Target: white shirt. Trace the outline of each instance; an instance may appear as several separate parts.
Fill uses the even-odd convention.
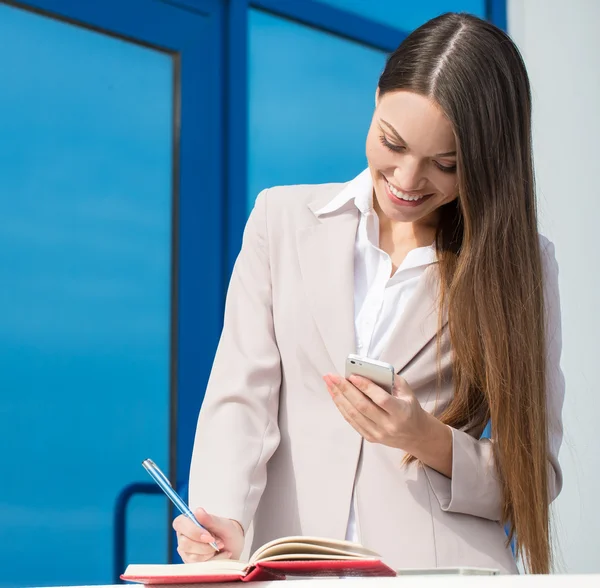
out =
[[[354,293],[356,353],[374,359],[379,359],[394,328],[405,309],[408,301],[415,291],[418,281],[428,266],[437,261],[434,245],[412,249],[392,276],[392,258],[379,248],[379,219],[373,208],[373,186],[370,170],[366,169],[346,186],[333,200],[317,212],[317,216],[332,214],[354,205],[361,213],[355,242],[354,265]],[[353,493],[346,535],[346,540],[360,542],[360,532],[356,514],[355,497]]]

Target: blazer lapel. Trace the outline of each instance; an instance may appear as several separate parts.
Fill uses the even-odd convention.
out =
[[[416,290],[408,302],[407,306],[397,324],[393,330],[380,359],[395,366],[395,372],[400,373],[419,352],[428,343],[437,335],[438,329],[444,326],[447,322],[447,311],[443,311],[441,326],[438,317],[440,285],[437,264],[432,264],[425,271],[418,283]]]
[[[337,372],[343,376],[345,368],[345,360],[348,354],[355,352],[354,305],[354,248],[357,228],[360,214],[357,208],[339,212],[320,220],[315,224],[299,230],[297,234],[298,253],[303,283],[310,308],[319,332]]]

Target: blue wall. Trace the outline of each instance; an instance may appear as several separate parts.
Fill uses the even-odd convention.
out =
[[[2,465],[5,475],[0,491],[0,585],[82,583],[105,577],[112,563],[112,515],[115,497],[122,487],[137,477],[140,461],[149,453],[162,463],[168,463],[169,437],[170,308],[170,262],[172,183],[173,62],[168,55],[12,7],[0,3],[0,39],[11,51],[0,51],[0,67],[4,81],[0,99],[2,125],[0,191],[0,284],[0,391]],[[153,559],[167,557],[164,523],[167,513],[164,501],[139,500],[132,508],[131,550]]]

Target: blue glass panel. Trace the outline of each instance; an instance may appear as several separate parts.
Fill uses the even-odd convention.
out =
[[[385,53],[255,10],[251,10],[249,18],[249,137],[248,161],[250,207],[261,188],[281,184],[347,181],[366,167],[365,141],[374,106],[377,80],[385,64]]]
[[[407,31],[413,30],[428,20],[445,12],[468,12],[484,18],[486,13],[485,6],[486,0],[417,0],[408,1],[390,0],[320,0],[323,2],[344,10],[349,11],[396,28]]]
[[[133,481],[150,481],[139,462],[149,456],[167,469],[169,450],[169,384],[173,88],[173,63],[166,54],[0,3],[0,69],[3,79],[0,104],[0,422],[2,481],[0,485],[0,586],[107,584],[111,582],[113,505],[119,490]],[[158,497],[139,500],[132,508],[130,551],[150,562],[167,559],[167,513],[165,500]]]

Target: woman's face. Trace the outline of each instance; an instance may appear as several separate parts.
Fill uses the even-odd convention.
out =
[[[366,153],[374,187],[375,197],[380,209],[390,221],[409,222],[435,226],[437,222],[437,210],[443,205],[455,199],[458,191],[456,167],[456,142],[451,124],[437,105],[422,95],[406,91],[389,92],[378,98],[366,144]]]

